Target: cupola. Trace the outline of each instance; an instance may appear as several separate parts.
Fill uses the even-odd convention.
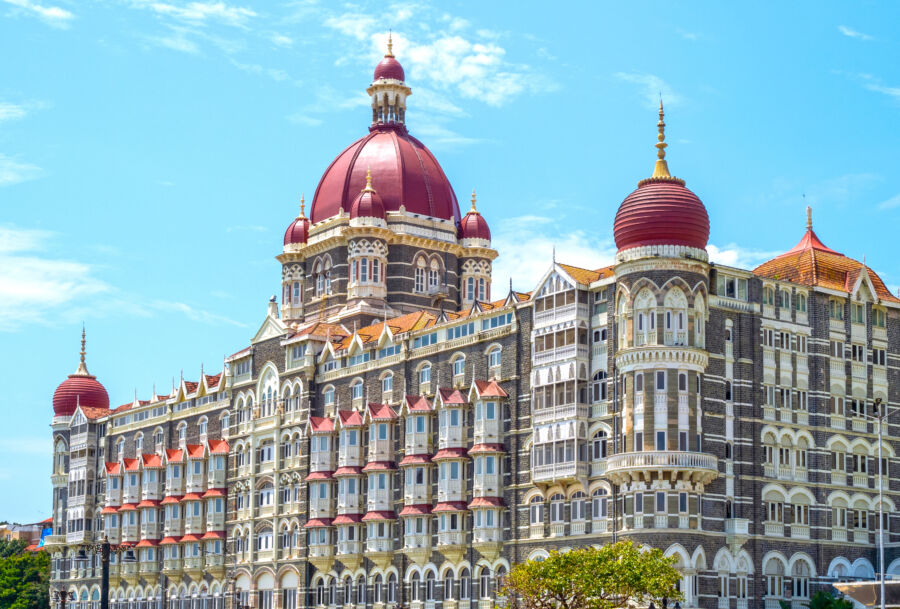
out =
[[[350,220],[351,226],[365,224],[384,224],[385,216],[385,208],[382,200],[373,187],[371,170],[367,170],[366,179],[366,185],[353,202],[350,211]]]
[[[288,227],[284,236],[284,246],[299,246],[307,244],[310,221],[305,215],[305,200],[301,195],[300,208],[300,212],[298,216]]]
[[[85,352],[86,336],[83,328],[82,334],[80,360],[77,370],[58,386],[54,394],[52,403],[55,416],[66,417],[71,416],[79,406],[105,409],[109,409],[109,397],[105,388],[96,378],[88,372],[85,361],[86,350]]]
[[[463,218],[460,223],[459,236],[463,241],[463,245],[467,245],[466,240],[479,240],[487,242],[486,246],[490,246],[491,235],[489,227],[485,219],[476,209],[476,195],[473,189],[471,201],[471,208]]]
[[[705,249],[708,241],[710,226],[707,212],[702,202],[693,192],[686,188],[684,180],[670,175],[665,157],[665,127],[663,105],[660,101],[659,112],[657,154],[658,158],[652,176],[640,181],[636,190],[626,197],[617,212],[614,225],[614,236],[620,260],[624,251],[642,247],[637,254],[675,256],[695,253],[705,258]]]

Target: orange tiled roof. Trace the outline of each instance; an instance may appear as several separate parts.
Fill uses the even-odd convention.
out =
[[[162,463],[159,455],[155,454],[142,454],[141,458],[143,462],[143,466],[146,468],[157,468],[162,467]]]
[[[186,446],[187,454],[188,458],[195,459],[199,459],[205,457],[204,450],[204,446],[199,444],[187,444]]]
[[[208,440],[208,445],[210,454],[227,454],[229,449],[227,441],[219,439],[220,440]]]
[[[80,406],[80,409],[86,418],[93,420],[101,418],[110,414],[110,410],[103,408]]]
[[[826,247],[809,226],[805,235],[793,249],[766,262],[754,269],[754,274],[762,277],[814,287],[819,287],[844,292],[850,292],[861,274],[867,272],[877,295],[881,299],[896,303],[900,300],[892,294],[878,275],[870,268],[857,261]]]
[[[431,405],[427,399],[423,396],[406,395],[405,398],[407,408],[411,411],[416,411],[425,412],[433,410]]]
[[[139,467],[139,460],[135,458],[136,459],[130,459],[126,458],[122,460],[124,464],[125,471],[138,471]]]
[[[309,424],[313,432],[318,432],[322,433],[334,431],[334,422],[331,418],[324,417],[309,416]]]
[[[580,283],[585,284],[589,284],[602,278],[613,275],[613,267],[609,266],[594,270],[590,270],[565,264],[558,263],[560,267],[574,279]]]
[[[207,387],[212,388],[217,387],[221,379],[221,373],[214,375],[204,375],[206,381]]]
[[[167,461],[181,461],[183,458],[183,451],[180,449],[166,449],[165,454],[166,452],[166,457]]]
[[[196,391],[198,384],[197,382],[185,381],[184,380],[184,384],[186,389],[188,393],[192,393]]]
[[[121,464],[116,462],[106,462],[105,465],[106,473],[109,475],[121,475]]]
[[[398,418],[396,413],[388,404],[368,403],[368,409],[369,415],[372,420],[390,420]]]
[[[356,427],[364,425],[362,417],[359,412],[350,410],[339,410],[338,415],[341,425],[345,427]]]
[[[489,381],[475,380],[474,383],[480,397],[508,397],[508,395],[496,381]]]

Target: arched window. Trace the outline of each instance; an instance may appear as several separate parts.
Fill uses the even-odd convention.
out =
[[[487,301],[489,297],[488,294],[487,285],[485,280],[483,277],[478,279],[478,301]]]
[[[124,458],[124,448],[125,442],[123,438],[120,438],[116,444],[116,459],[120,459]]]
[[[586,493],[579,491],[572,495],[571,504],[571,520],[576,521],[583,521],[586,517]]]
[[[440,283],[440,263],[435,259],[431,259],[430,266],[428,273],[428,288],[429,292],[436,292]]]
[[[490,571],[487,567],[481,568],[479,579],[479,593],[481,598],[484,599],[490,598],[491,594],[490,579],[491,581]]]
[[[389,372],[381,379],[382,389],[382,393],[389,393],[393,391],[393,373]]]
[[[598,488],[593,491],[592,496],[592,519],[596,520],[608,518],[608,508],[607,501],[608,499],[606,490],[603,488]]]
[[[448,569],[444,576],[443,587],[443,600],[454,600],[454,579],[452,571]]]
[[[560,523],[565,521],[564,504],[564,498],[562,494],[554,494],[550,499],[550,519],[551,523]]]
[[[413,601],[421,601],[421,590],[420,577],[418,572],[414,572],[411,577],[410,584],[410,589],[411,597]]]
[[[778,559],[770,558],[764,569],[766,586],[766,596],[778,598],[782,597],[784,592],[784,568],[782,564]]]
[[[135,437],[135,454],[140,456],[143,452],[143,433],[138,433]]]
[[[596,461],[604,459],[607,457],[607,444],[608,438],[606,433],[604,430],[600,430],[595,433],[592,439],[592,460]]]
[[[362,380],[356,379],[351,385],[351,396],[353,400],[361,400],[363,397],[363,384]]]
[[[544,503],[542,497],[536,494],[530,501],[530,523],[533,525],[541,525],[544,521]]]
[[[391,572],[388,579],[387,602],[392,603],[396,602],[397,594],[397,576]]]
[[[425,598],[426,601],[432,601],[432,602],[436,600],[435,589],[436,586],[435,575],[433,571],[429,571],[426,575]]]
[[[460,572],[459,579],[459,600],[464,600],[472,598],[471,579],[469,569],[464,567]]]
[[[807,313],[807,299],[806,295],[798,293],[795,297],[795,302],[796,310],[801,313]]]
[[[452,362],[453,370],[453,377],[463,377],[465,370],[465,356],[461,354],[454,358]]]
[[[606,385],[607,373],[602,370],[594,374],[592,385],[592,400],[594,403],[607,400],[607,383]]]
[[[499,368],[501,363],[501,347],[493,347],[488,354],[488,364],[490,368]]]
[[[781,308],[785,308],[789,309],[791,305],[790,304],[790,292],[786,290],[781,290],[780,302],[779,305]]]
[[[431,364],[424,364],[419,370],[419,384],[425,384],[430,383],[431,379]]]
[[[469,276],[466,281],[465,299],[470,301],[475,299],[475,277]]]
[[[793,597],[804,599],[809,598],[809,589],[810,569],[806,562],[802,560],[798,560],[794,565],[792,569],[792,577]]]
[[[426,284],[426,263],[424,257],[420,257],[416,260],[415,267],[415,276],[414,291],[418,293],[424,293]]]

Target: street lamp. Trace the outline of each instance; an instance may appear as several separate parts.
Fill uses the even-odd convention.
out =
[[[887,407],[881,408],[883,398],[875,398],[873,405],[873,416],[877,419],[878,449],[878,488],[879,504],[878,508],[879,522],[879,534],[878,538],[880,574],[880,609],[885,609],[885,591],[884,539],[883,488],[884,483],[883,460],[883,427],[885,419],[890,415],[900,412],[900,408],[891,409]]]
[[[105,535],[103,541],[95,546],[85,546],[79,549],[73,560],[80,563],[84,563],[90,560],[89,554],[99,554],[101,559],[101,588],[100,609],[109,609],[109,569],[111,549],[111,544]],[[132,549],[128,548],[122,559],[123,562],[133,563],[137,560]],[[65,609],[64,605],[59,609]]]
[[[51,600],[55,602],[59,609],[65,609],[67,601],[75,601],[77,596],[72,592],[67,592],[63,589],[56,589],[52,591],[52,595]]]

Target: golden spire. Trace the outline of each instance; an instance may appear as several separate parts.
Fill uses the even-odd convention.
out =
[[[806,225],[807,230],[812,230],[812,215],[811,206],[807,206],[806,209],[807,220]]]
[[[657,154],[658,158],[656,162],[654,172],[652,178],[666,178],[671,177],[667,165],[665,158],[665,150],[667,146],[665,142],[665,131],[664,112],[662,99],[660,99],[658,129],[658,143],[654,145],[658,150]]]
[[[367,168],[366,185],[362,192],[369,192],[374,194],[376,192],[372,185],[372,176],[370,168]]]
[[[475,190],[474,188],[472,192],[471,203],[471,208],[470,213],[474,213],[477,214],[479,213],[476,208],[476,195]]]
[[[387,46],[387,52],[385,56],[386,57],[394,57],[392,50],[392,33],[393,32],[389,31],[389,34]]]
[[[305,199],[303,194],[301,194],[300,205],[300,213],[298,217],[299,218],[305,218]]]
[[[85,359],[86,353],[85,345],[86,343],[86,334],[84,324],[83,325],[81,341],[80,362],[78,367],[74,375],[81,376],[89,376],[89,373],[86,367]]]

